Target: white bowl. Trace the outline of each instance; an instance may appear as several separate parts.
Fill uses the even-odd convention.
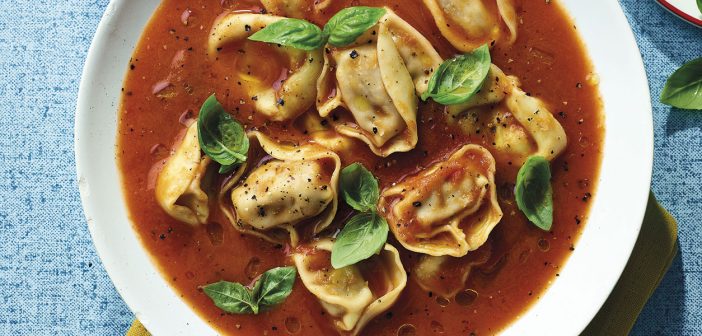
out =
[[[603,304],[623,271],[638,235],[646,206],[651,177],[653,144],[652,113],[647,81],[639,51],[627,21],[616,0],[561,0],[575,21],[601,81],[600,88],[604,104],[606,129],[604,151],[600,179],[588,222],[574,252],[552,285],[538,302],[505,331],[504,335],[577,335],[584,329]],[[96,249],[116,288],[136,316],[155,335],[216,335],[215,331],[196,315],[164,280],[139,240],[129,221],[115,158],[117,115],[120,99],[120,90],[128,61],[146,23],[159,1],[155,0],[113,0],[109,4],[97,30],[85,65],[78,98],[75,132],[77,174],[84,210]]]

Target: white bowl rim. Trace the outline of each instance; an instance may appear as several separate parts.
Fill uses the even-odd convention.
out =
[[[585,328],[602,306],[620,277],[636,242],[647,204],[653,161],[653,138],[652,109],[646,74],[633,33],[618,3],[607,0],[582,1],[561,0],[575,20],[601,80],[600,89],[611,84],[620,88],[608,88],[603,97],[605,108],[605,146],[600,178],[588,221],[576,250],[566,263],[561,273],[539,301],[504,331],[503,335],[516,335],[535,330],[544,335],[577,335]],[[84,211],[96,250],[117,290],[135,315],[155,335],[217,335],[215,331],[186,304],[166,282],[132,229],[127,213],[113,151],[104,151],[105,146],[115,145],[117,113],[123,76],[126,71],[126,63],[152,11],[135,15],[127,13],[129,6],[156,7],[160,1],[111,0],[101,20],[89,50],[80,84],[75,122],[75,154],[79,188]],[[606,9],[610,17],[608,27],[611,37],[603,36],[601,28],[580,19],[577,13],[588,12],[587,5],[601,10]],[[633,118],[628,124],[634,132],[611,134],[610,121],[621,117],[616,113],[633,109],[643,118]],[[608,242],[600,235],[607,230],[618,243],[617,253],[607,254],[606,258],[596,249],[583,244]],[[622,206],[625,210],[612,209],[606,202],[620,202],[622,195],[615,188],[602,185],[613,180],[628,187],[628,200]],[[605,40],[615,38],[620,52],[602,55],[606,50],[592,49],[593,43],[598,45],[597,34]],[[590,274],[584,273],[579,264],[587,264],[589,258],[607,262]],[[637,165],[641,168],[629,173],[616,168],[616,163],[623,160]],[[636,99],[623,106],[610,92]],[[622,61],[609,65],[601,60],[604,56]],[[112,57],[105,51],[110,43],[121,45],[122,49],[110,48]],[[585,286],[577,290],[566,287],[577,283]],[[573,307],[564,307],[564,302],[581,302]],[[608,220],[623,226],[605,227]],[[121,32],[126,29],[133,31],[128,38]],[[124,21],[130,22],[130,28],[125,28]],[[616,105],[619,109],[615,111],[609,105]],[[610,155],[610,151],[616,151],[617,157]]]

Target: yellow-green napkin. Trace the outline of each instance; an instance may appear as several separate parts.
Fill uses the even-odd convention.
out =
[[[641,231],[630,259],[613,291],[596,316],[583,333],[582,336],[610,336],[628,335],[645,304],[658,286],[671,264],[677,252],[677,224],[675,220],[656,200],[651,192]]]
[[[583,333],[584,336],[621,336],[628,335],[643,307],[659,284],[664,275],[670,266],[677,252],[677,224],[675,220],[656,200],[652,192],[649,197],[648,205],[640,233],[632,254],[621,277],[607,300],[599,312]],[[139,321],[135,320],[131,328],[127,331],[126,336],[151,336]]]

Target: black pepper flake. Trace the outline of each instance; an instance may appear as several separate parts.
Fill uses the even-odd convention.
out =
[[[278,105],[283,106],[284,106],[285,102],[283,98],[279,98],[277,102]]]
[[[419,207],[423,204],[421,203],[422,202],[416,201],[411,204],[415,207]]]
[[[258,209],[258,213],[260,217],[265,217],[266,213],[265,214],[265,209],[263,207],[259,207]]]
[[[254,101],[257,101],[258,99],[258,97],[257,96],[253,96],[251,99]]]
[[[158,237],[162,240],[165,240],[166,237],[165,234],[162,234]]]
[[[130,67],[131,70],[134,70],[136,66],[133,64],[131,64]]]
[[[326,119],[322,119],[322,121],[320,122],[322,126],[327,126],[328,122]]]
[[[350,54],[350,57],[353,59],[357,58],[359,54],[358,53],[356,50],[352,50]]]
[[[583,203],[584,202],[587,202],[591,197],[591,193],[587,192],[582,198]]]
[[[251,30],[251,26],[247,24],[244,26],[244,28],[246,32],[250,32]]]
[[[374,134],[378,134],[378,130],[377,127],[373,127],[372,131],[373,131]]]

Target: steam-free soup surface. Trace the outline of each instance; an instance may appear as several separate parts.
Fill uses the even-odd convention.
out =
[[[193,227],[170,218],[156,203],[153,191],[157,174],[204,101],[214,92],[225,108],[248,129],[255,128],[281,140],[307,141],[303,127],[296,122],[270,123],[254,112],[253,101],[237,84],[234,74],[245,68],[276,82],[285,64],[270,48],[262,47],[240,56],[235,46],[223,48],[216,63],[207,54],[207,36],[215,18],[226,10],[261,10],[258,1],[200,0],[164,0],[149,23],[129,63],[119,118],[118,155],[126,197],[134,227],[166,278],[185,300],[222,333],[234,335],[328,335],[336,333],[324,310],[298,279],[291,294],[282,305],[258,315],[235,315],[223,313],[201,290],[201,286],[222,280],[249,283],[262,272],[276,266],[291,265],[289,246],[274,245],[238,232],[216,208],[207,225]],[[577,30],[557,1],[517,1],[520,37],[512,47],[498,44],[492,49],[493,62],[508,74],[518,76],[525,91],[544,100],[568,135],[568,148],[551,164],[555,203],[553,230],[545,232],[530,224],[515,205],[513,191],[518,166],[497,157],[496,182],[499,200],[504,216],[478,253],[487,260],[473,269],[465,285],[466,290],[456,298],[445,298],[420,288],[410,274],[407,287],[393,307],[373,320],[363,331],[362,335],[396,335],[399,329],[422,335],[488,335],[496,333],[522,314],[557,277],[560,269],[577,246],[577,237],[585,224],[597,177],[602,143],[602,122],[595,78],[583,47],[577,37]],[[378,177],[382,188],[445,157],[468,142],[490,147],[481,134],[465,135],[458,129],[446,124],[441,105],[421,102],[418,115],[419,143],[414,150],[381,158],[376,156],[361,142],[356,143],[352,156],[342,155],[342,166],[360,161]],[[430,40],[444,59],[458,53],[439,33],[430,14],[420,1],[379,0],[340,1],[323,14],[308,13],[309,20],[321,26],[340,8],[353,5],[388,6]],[[391,236],[389,241],[401,251],[403,264],[409,272],[419,255],[405,250]],[[337,225],[345,223],[352,212],[341,203],[335,221]]]

